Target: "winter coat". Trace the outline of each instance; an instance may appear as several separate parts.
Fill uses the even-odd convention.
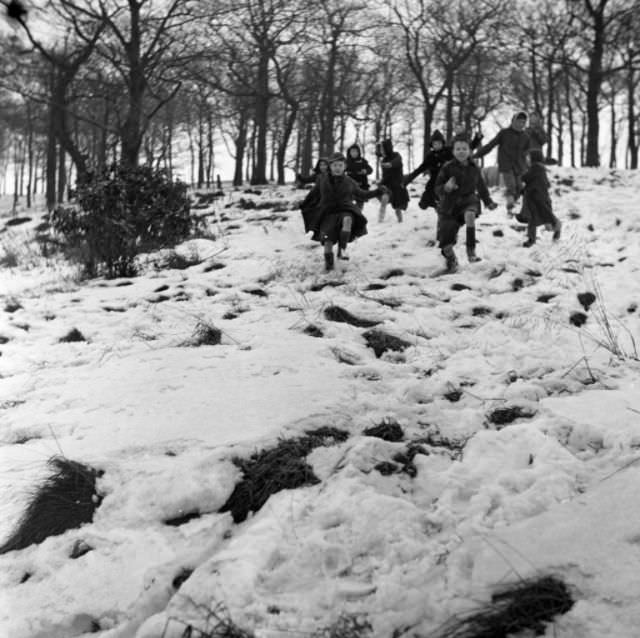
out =
[[[403,172],[403,163],[400,154],[394,151],[390,140],[384,140],[382,144],[382,163],[389,163],[390,166],[382,168],[382,178],[380,183],[386,186],[390,191],[390,204],[394,209],[407,210],[409,199],[409,195],[404,183]]]
[[[435,189],[439,202],[438,213],[444,217],[455,217],[461,225],[464,221],[464,212],[470,209],[475,209],[478,215],[480,211],[480,200],[487,205],[493,203],[478,166],[470,160],[464,163],[454,159],[445,164],[440,170],[436,180]],[[449,192],[445,192],[444,185],[451,177],[455,178],[457,188]]]
[[[344,213],[348,213],[353,216],[352,237],[362,236],[367,233],[367,219],[355,204],[356,198],[363,201],[377,196],[382,192],[378,189],[369,191],[360,188],[354,180],[346,175],[339,176],[329,175],[321,175],[309,195],[317,197],[318,202],[314,209],[302,210],[305,226],[305,232],[313,231],[313,240],[321,241],[320,231],[324,218],[328,215]]]
[[[541,125],[527,127],[526,132],[530,139],[530,145],[529,150],[536,149],[541,149],[543,145],[548,142],[548,137]]]
[[[524,131],[519,131],[511,126],[500,130],[496,136],[489,142],[476,151],[474,157],[482,157],[491,151],[494,147],[498,146],[498,167],[500,172],[511,172],[517,175],[521,175],[527,170],[526,155],[530,147],[530,136]]]
[[[522,212],[520,214],[521,218],[530,224],[536,226],[555,223],[556,219],[552,211],[551,199],[549,193],[550,184],[547,175],[545,167],[541,162],[534,162],[522,177],[524,183]]]
[[[447,162],[453,159],[453,155],[450,147],[446,146],[438,150],[431,149],[427,154],[423,162],[405,178],[405,183],[409,184],[419,175],[426,172],[430,175],[419,203],[419,207],[424,210],[429,207],[437,208],[437,199],[435,191],[435,184],[438,173],[441,167]]]
[[[346,155],[347,159],[346,164],[346,174],[357,182],[360,187],[365,190],[369,188],[367,176],[373,172],[373,169],[365,158],[361,154],[360,148],[357,144],[353,144],[347,151]],[[355,148],[358,152],[358,157],[354,158],[351,155],[351,149]]]

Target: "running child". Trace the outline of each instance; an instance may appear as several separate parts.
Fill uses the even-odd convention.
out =
[[[367,234],[367,219],[355,203],[356,199],[366,200],[389,193],[384,187],[368,191],[364,190],[351,178],[345,174],[346,166],[346,157],[340,153],[335,153],[329,160],[329,174],[320,176],[311,192],[317,197],[319,202],[309,226],[313,233],[312,239],[323,244],[324,250],[325,269],[328,271],[334,269],[334,260],[333,245],[338,243],[337,258],[345,260],[349,259],[346,253],[347,244],[359,237]]]
[[[459,268],[454,249],[460,227],[466,224],[466,248],[469,262],[476,262],[481,260],[476,254],[475,218],[480,214],[480,199],[491,211],[498,206],[491,198],[479,168],[470,158],[471,153],[470,144],[466,137],[459,137],[454,140],[453,147],[454,158],[445,164],[438,173],[435,189],[439,201],[438,212],[438,234],[439,246],[446,261],[447,272],[454,272]]]

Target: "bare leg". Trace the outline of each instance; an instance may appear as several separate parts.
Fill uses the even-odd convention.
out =
[[[353,219],[350,215],[343,217],[339,241],[338,256],[339,259],[348,260],[346,253],[347,244],[350,239]]]
[[[384,220],[387,205],[388,205],[390,200],[390,196],[385,192],[380,199],[380,206],[378,220],[379,222],[383,222]]]
[[[395,213],[399,223],[403,221],[402,210],[400,209],[395,209]]]

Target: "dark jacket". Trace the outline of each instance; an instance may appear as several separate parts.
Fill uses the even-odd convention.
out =
[[[553,223],[556,221],[552,211],[551,199],[549,193],[550,184],[547,175],[545,167],[541,162],[534,162],[522,177],[524,184],[522,214],[527,220],[531,224],[536,226],[549,223]]]
[[[429,174],[429,181],[435,180],[440,169],[445,163],[453,159],[451,147],[445,146],[439,150],[431,149],[425,157],[424,161],[405,178],[405,183],[408,184],[421,174],[428,172]]]
[[[474,207],[479,214],[480,208],[480,200],[487,205],[493,203],[478,166],[470,160],[465,165],[454,158],[445,164],[440,170],[436,179],[435,190],[439,200],[438,214],[454,218],[459,216],[469,209]],[[457,185],[456,189],[447,193],[444,188],[445,183],[453,176]]]
[[[352,235],[357,237],[367,233],[366,227],[367,223],[366,218],[355,204],[355,199],[366,200],[376,197],[381,193],[380,189],[368,191],[360,188],[356,182],[348,176],[321,175],[309,194],[317,198],[318,202],[314,209],[302,210],[305,226],[305,232],[314,231],[313,239],[319,240],[319,230],[325,216],[344,212],[352,214],[354,218],[352,229]]]
[[[519,131],[511,126],[499,131],[497,135],[489,142],[475,152],[475,157],[482,157],[491,151],[494,147],[498,146],[498,167],[500,172],[513,172],[518,175],[522,175],[527,170],[526,155],[530,147],[530,139],[528,134],[524,131]]]
[[[534,127],[531,126],[526,129],[526,133],[527,133],[530,139],[530,145],[529,149],[541,149],[543,145],[548,142],[548,137],[542,126],[539,125]]]
[[[382,143],[382,155],[381,159],[382,163],[390,163],[389,167],[382,167],[382,177],[380,183],[390,189],[390,204],[394,209],[407,210],[409,199],[409,195],[404,183],[403,170],[403,162],[400,154],[394,151],[391,140],[386,139]]]
[[[369,187],[367,176],[373,172],[373,169],[364,157],[362,157],[361,151],[359,145],[355,144],[347,149],[346,174],[357,182],[360,187],[367,190]],[[358,153],[358,157],[352,158],[351,153],[351,149],[357,149]]]

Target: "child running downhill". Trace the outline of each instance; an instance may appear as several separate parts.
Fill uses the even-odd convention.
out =
[[[403,218],[403,212],[407,209],[409,201],[409,195],[404,183],[402,158],[398,152],[394,151],[391,139],[387,139],[382,142],[380,147],[382,174],[381,184],[388,189],[381,199],[378,221],[380,222],[384,221],[387,205],[390,204],[395,211],[398,222],[402,222]]]
[[[361,189],[369,190],[368,176],[373,172],[373,169],[366,159],[362,155],[361,150],[358,144],[354,144],[347,149],[346,174],[354,180],[358,184]],[[356,203],[362,211],[364,201],[360,199],[356,199]]]
[[[520,194],[521,186],[521,178],[527,168],[526,159],[526,154],[531,145],[529,135],[524,131],[528,116],[523,111],[514,116],[509,127],[501,129],[493,139],[475,152],[474,157],[482,157],[491,151],[494,147],[498,146],[498,168],[504,182],[506,199],[507,214],[513,217],[513,209]]]
[[[345,174],[346,158],[340,153],[335,153],[329,160],[329,174],[320,176],[311,192],[319,199],[313,219],[309,222],[309,230],[313,231],[312,239],[321,242],[324,247],[325,270],[329,271],[334,268],[333,244],[338,243],[338,259],[348,259],[346,252],[347,244],[358,237],[367,234],[367,220],[355,202],[357,199],[366,200],[388,193],[387,189],[383,187],[368,191],[361,189],[355,181]]]
[[[438,233],[439,245],[446,262],[447,272],[455,272],[458,267],[458,261],[453,248],[457,240],[458,232],[461,226],[466,224],[466,248],[469,262],[476,262],[480,260],[475,251],[476,242],[475,221],[480,212],[480,199],[490,210],[494,209],[498,206],[491,198],[479,168],[470,159],[471,150],[469,142],[465,136],[454,139],[453,148],[454,159],[446,163],[439,171],[435,187],[436,194],[439,198],[438,221],[439,229]]]
[[[412,182],[416,177],[425,172],[429,172],[429,178],[426,184],[425,189],[419,201],[419,207],[424,210],[430,207],[437,209],[437,205],[435,189],[435,184],[438,173],[440,169],[446,162],[452,160],[453,156],[451,148],[445,145],[445,139],[442,133],[437,129],[431,134],[430,149],[426,155],[424,161],[404,179],[406,185]]]
[[[530,165],[529,170],[521,177],[524,183],[522,211],[519,216],[519,221],[526,221],[528,225],[528,240],[522,245],[529,247],[536,243],[537,226],[544,225],[553,231],[553,240],[557,241],[560,237],[561,231],[561,221],[553,214],[549,190],[550,186],[543,161],[543,152],[539,149],[533,149],[529,151]]]

